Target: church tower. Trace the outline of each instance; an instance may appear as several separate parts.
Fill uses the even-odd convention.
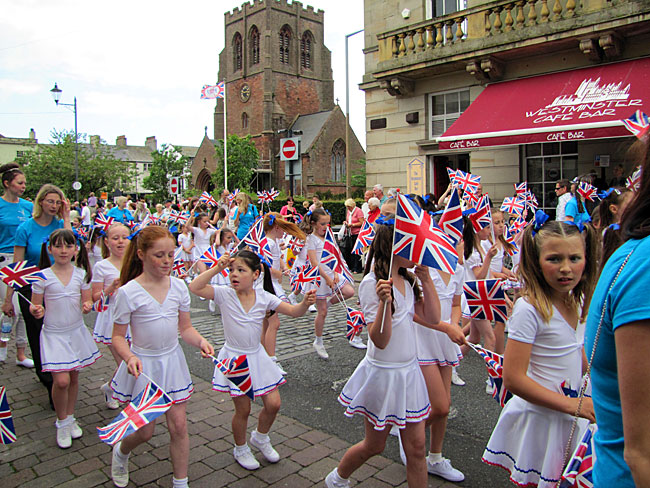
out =
[[[299,115],[334,109],[331,53],[324,43],[324,12],[296,1],[289,4],[286,0],[254,0],[225,14],[225,47],[219,56],[219,81],[225,81],[227,101],[227,133],[242,136],[251,135],[260,155],[260,163],[254,188],[285,187],[284,166],[278,160],[279,140],[287,136],[284,132]],[[214,139],[223,139],[224,100],[218,99],[214,114]]]

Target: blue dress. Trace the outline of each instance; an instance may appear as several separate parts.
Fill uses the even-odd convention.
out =
[[[239,216],[239,225],[237,231],[237,236],[240,240],[244,238],[250,229],[251,226],[255,220],[259,215],[258,209],[253,205],[249,203],[246,213]],[[237,208],[234,216],[235,220],[239,214],[239,208]]]

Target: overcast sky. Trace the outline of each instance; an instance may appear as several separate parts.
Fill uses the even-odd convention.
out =
[[[56,107],[49,92],[56,81],[63,92],[61,102],[70,103],[77,97],[79,133],[99,135],[112,145],[118,135],[125,135],[129,145],[143,145],[147,136],[157,136],[158,144],[167,143],[198,147],[207,125],[209,137],[213,135],[214,100],[200,100],[200,90],[204,84],[215,84],[218,73],[218,54],[224,47],[224,13],[246,2],[234,0],[188,0],[184,1],[152,0],[102,2],[75,0],[3,0],[0,21],[0,133],[6,137],[27,137],[30,128],[34,128],[39,142],[49,142],[51,130],[74,130],[74,115],[63,107]],[[302,4],[325,10],[325,44],[331,50],[335,94],[345,112],[345,35],[363,28],[363,0],[311,0]],[[358,87],[363,74],[363,33],[350,38],[350,102],[351,124],[365,148],[364,96]]]

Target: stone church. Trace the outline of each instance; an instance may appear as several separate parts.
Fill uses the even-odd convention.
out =
[[[333,83],[330,50],[324,45],[324,12],[298,2],[289,3],[285,0],[254,1],[225,14],[225,47],[219,56],[219,80],[225,81],[227,105],[226,121],[228,134],[251,135],[260,155],[259,164],[252,185],[253,189],[280,188],[289,193],[291,180],[294,194],[309,196],[317,192],[330,191],[334,194],[345,193],[346,173],[345,116],[333,99]],[[192,184],[201,189],[210,189],[210,174],[216,170],[214,143],[224,136],[224,100],[218,98],[214,114],[214,139],[210,139],[206,134],[192,166]],[[285,162],[280,160],[280,140],[291,135],[301,138],[299,162],[293,164],[293,177],[290,181],[285,171]],[[350,159],[353,163],[350,173],[355,174],[361,169],[356,162],[365,157],[365,152],[354,134],[350,129]]]

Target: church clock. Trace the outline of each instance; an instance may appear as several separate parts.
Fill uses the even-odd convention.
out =
[[[250,98],[251,93],[251,89],[249,85],[245,84],[241,87],[240,92],[240,98],[242,102],[247,102]]]

